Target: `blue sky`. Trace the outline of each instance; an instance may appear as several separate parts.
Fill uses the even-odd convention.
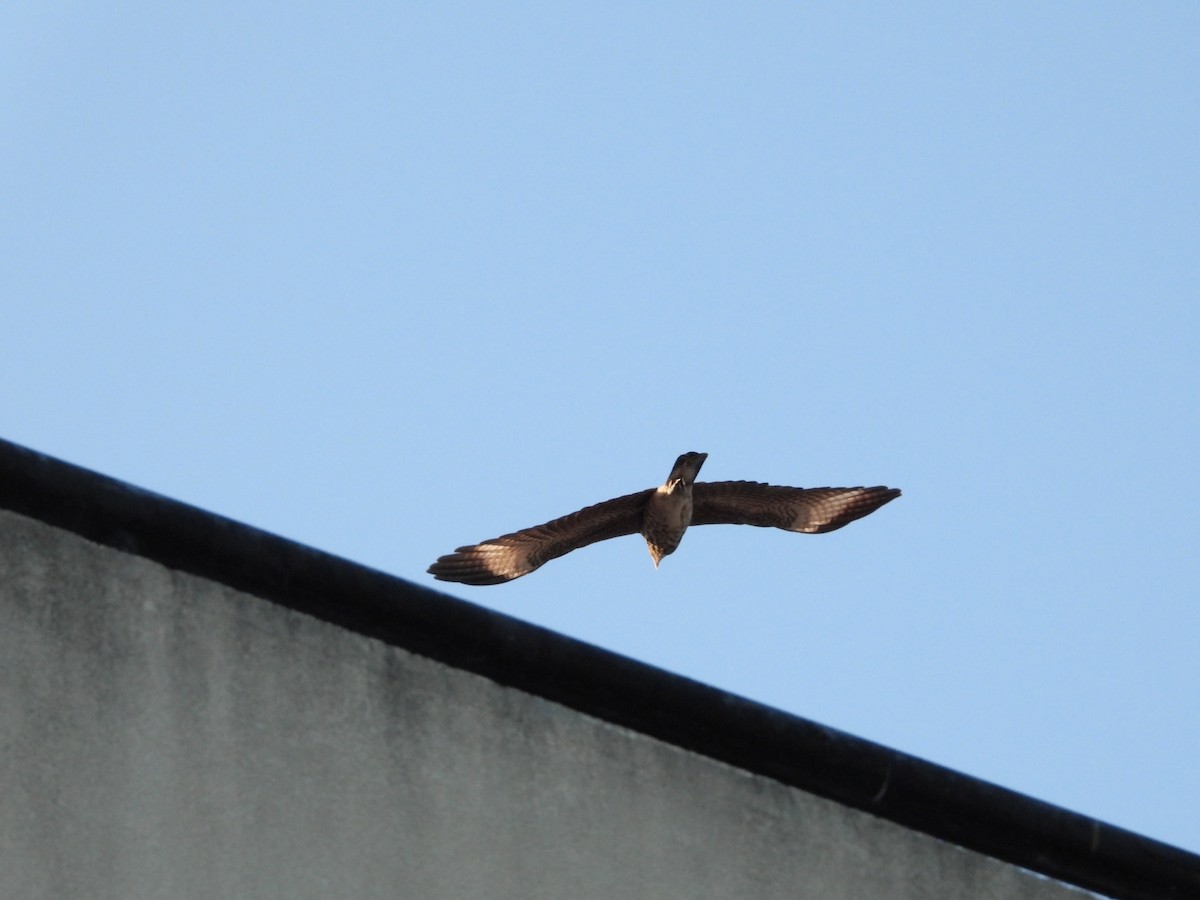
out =
[[[1200,7],[1190,3],[932,4],[331,4],[219,2],[181,7],[150,3],[9,5],[0,15],[0,377],[0,436],[426,585],[428,563],[449,550],[661,482],[679,452],[708,451],[703,477],[811,486],[889,483],[905,497],[844,530],[816,537],[746,528],[695,528],[657,572],[636,536],[593,546],[504,587],[446,589],[459,597],[1191,850],[1200,852],[1200,579],[1197,471],[1200,311]]]

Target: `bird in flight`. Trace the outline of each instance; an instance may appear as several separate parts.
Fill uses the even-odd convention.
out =
[[[823,533],[837,529],[872,512],[901,494],[900,490],[886,487],[796,488],[746,481],[700,482],[694,481],[708,454],[691,452],[679,456],[664,485],[599,503],[551,521],[456,550],[439,558],[427,571],[439,580],[476,585],[500,584],[528,574],[549,561],[597,541],[640,532],[646,542],[655,566],[676,549],[689,525],[744,524],[803,533]]]

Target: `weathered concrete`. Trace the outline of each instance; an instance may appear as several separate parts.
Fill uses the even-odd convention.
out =
[[[477,897],[500,898],[742,897],[883,898],[1078,898],[1088,894],[1012,866],[312,618],[10,512],[0,513],[0,898],[178,898]]]

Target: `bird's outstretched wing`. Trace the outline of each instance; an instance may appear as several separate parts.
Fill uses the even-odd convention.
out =
[[[437,579],[474,585],[498,584],[528,574],[547,562],[571,551],[599,541],[641,531],[643,508],[654,489],[649,489],[596,504],[538,526],[528,528],[474,545],[461,547],[454,553],[440,557],[427,571]]]
[[[694,485],[692,525],[719,524],[745,524],[766,527],[775,527],[795,532],[822,533],[835,530],[874,511],[901,494],[900,490],[882,486],[839,488],[796,488],[746,481],[699,482]]]

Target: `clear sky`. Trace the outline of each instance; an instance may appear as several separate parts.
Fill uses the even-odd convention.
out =
[[[817,537],[733,526],[693,529],[657,572],[637,536],[590,547],[503,587],[447,587],[448,593],[1149,836],[1200,852],[1200,408],[1200,6],[1194,3],[514,3],[9,3],[0,14],[0,436],[419,583],[441,553],[661,482],[679,452],[708,451],[703,477],[809,486],[889,484],[903,498],[837,533]]]

